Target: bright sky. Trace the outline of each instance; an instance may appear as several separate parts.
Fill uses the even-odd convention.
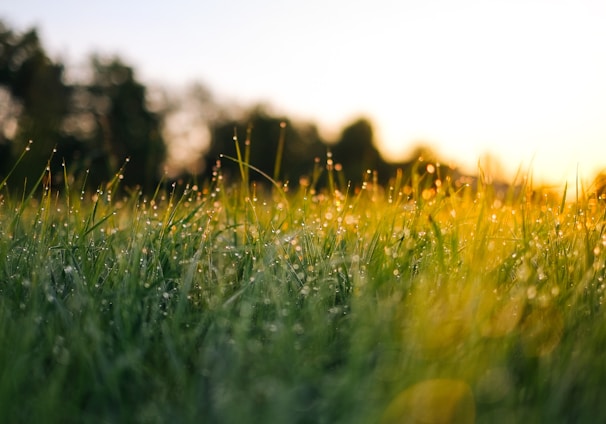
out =
[[[381,151],[393,159],[401,158],[419,141],[430,142],[443,157],[474,171],[479,158],[489,151],[503,163],[507,172],[531,168],[536,179],[563,185],[564,179],[574,181],[578,166],[581,177],[589,178],[606,164],[606,1],[602,0],[281,0],[127,1],[84,2],[80,0],[9,0],[0,7],[0,16],[18,31],[35,24],[49,53],[68,63],[82,63],[90,52],[117,53],[134,66],[143,82],[178,84],[203,81],[217,96],[247,103],[266,101],[281,113],[317,122],[325,130],[334,132],[360,115],[368,116],[375,123]]]

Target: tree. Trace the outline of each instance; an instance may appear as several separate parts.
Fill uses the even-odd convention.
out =
[[[62,122],[68,111],[70,88],[63,83],[64,68],[62,64],[53,63],[48,57],[42,47],[36,31],[32,29],[22,34],[15,33],[0,21],[0,85],[6,89],[4,96],[8,98],[7,105],[11,110],[0,123],[3,127],[0,142],[5,145],[2,150],[9,151],[12,158],[21,153],[29,141],[33,140],[35,144],[21,166],[14,175],[14,180],[19,181],[31,174],[38,175],[42,172],[53,148],[61,148],[65,140],[62,130]]]
[[[64,68],[62,64],[52,62],[45,53],[35,30],[17,34],[0,22],[0,89],[0,95],[7,106],[0,114],[0,152],[10,152],[11,161],[3,161],[4,173],[12,160],[23,151],[30,139],[35,144],[13,176],[17,183],[29,176],[36,178],[44,169],[52,150],[56,150],[51,168],[61,170],[59,164],[64,160],[72,172],[90,168],[89,181],[94,187],[111,179],[126,159],[130,160],[124,176],[125,185],[140,185],[147,190],[154,188],[158,180],[158,172],[164,161],[166,150],[161,133],[161,116],[149,110],[146,97],[146,88],[136,80],[133,69],[117,58],[103,59],[94,55],[90,63],[92,79],[84,83],[69,85],[64,84]]]
[[[95,56],[90,60],[93,73],[92,81],[88,84],[76,88],[72,119],[74,128],[81,132],[80,137],[88,137],[88,165],[91,169],[91,176],[94,182],[99,183],[111,179],[125,161],[129,160],[124,176],[124,185],[129,186],[139,185],[145,190],[151,190],[157,185],[159,172],[165,159],[166,149],[161,133],[161,117],[149,110],[146,98],[146,87],[136,80],[133,69],[125,64],[118,58],[103,59]],[[89,130],[82,133],[82,125]]]
[[[273,178],[276,165],[276,157],[279,156],[279,172],[278,179],[283,182],[287,181],[296,186],[300,177],[312,172],[315,158],[325,156],[327,147],[321,139],[315,126],[308,124],[302,124],[294,123],[283,117],[272,116],[264,106],[256,106],[242,119],[216,122],[211,129],[211,144],[206,156],[206,171],[208,176],[220,154],[236,157],[237,153],[233,137],[236,133],[243,155],[247,138],[250,143],[250,154],[249,163]],[[229,175],[235,175],[239,172],[237,165],[227,159],[222,162],[223,171]],[[250,171],[251,180],[264,180],[265,178],[256,172]],[[281,138],[283,142],[283,151],[280,157],[279,149]]]
[[[360,184],[367,170],[378,171],[381,181],[385,181],[389,177],[390,169],[389,165],[383,160],[375,145],[374,134],[371,122],[365,118],[359,118],[348,125],[343,129],[337,143],[332,147],[333,157],[336,162],[340,162],[346,179],[356,185]]]

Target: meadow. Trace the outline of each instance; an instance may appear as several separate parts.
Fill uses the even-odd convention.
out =
[[[419,423],[606,422],[606,360],[606,324],[603,308],[606,267],[606,207],[590,190],[567,190],[555,197],[534,189],[530,177],[520,176],[511,190],[501,191],[481,178],[474,183],[440,178],[440,167],[420,162],[414,175],[395,174],[387,186],[379,186],[370,170],[362,187],[342,186],[330,156],[294,189],[265,175],[265,184],[249,179],[255,168],[236,158],[222,158],[239,164],[240,175],[228,182],[219,167],[210,181],[194,184],[162,184],[152,196],[120,187],[121,174],[92,194],[64,170],[61,184],[54,184],[49,169],[17,195],[2,181],[0,190],[0,421],[8,423],[42,422],[49,423]]]

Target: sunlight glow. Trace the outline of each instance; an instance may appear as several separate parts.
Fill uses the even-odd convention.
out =
[[[588,12],[568,7],[547,7],[537,2],[528,6],[474,7],[474,13],[462,13],[458,16],[449,15],[432,21],[437,29],[429,35],[421,45],[412,46],[404,56],[413,57],[418,66],[402,70],[407,74],[406,83],[400,86],[403,100],[399,106],[387,97],[381,103],[386,106],[376,115],[385,141],[384,152],[394,155],[409,153],[403,148],[416,140],[432,142],[447,156],[457,157],[465,166],[474,166],[479,156],[488,151],[503,161],[508,172],[513,172],[521,165],[533,161],[533,167],[542,178],[559,179],[577,171],[574,161],[584,162],[589,166],[600,166],[592,160],[597,151],[605,152],[606,126],[601,118],[606,111],[606,91],[604,83],[598,82],[606,69],[606,57],[593,40],[605,40],[604,33],[597,34],[597,25],[587,25]],[[417,27],[410,28],[411,33],[422,31],[424,23],[420,22]],[[427,50],[435,53],[427,56]]]

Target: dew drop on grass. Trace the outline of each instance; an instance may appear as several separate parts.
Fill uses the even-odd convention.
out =
[[[531,300],[535,298],[537,294],[537,290],[535,285],[528,287],[527,292],[527,296],[529,300]]]

